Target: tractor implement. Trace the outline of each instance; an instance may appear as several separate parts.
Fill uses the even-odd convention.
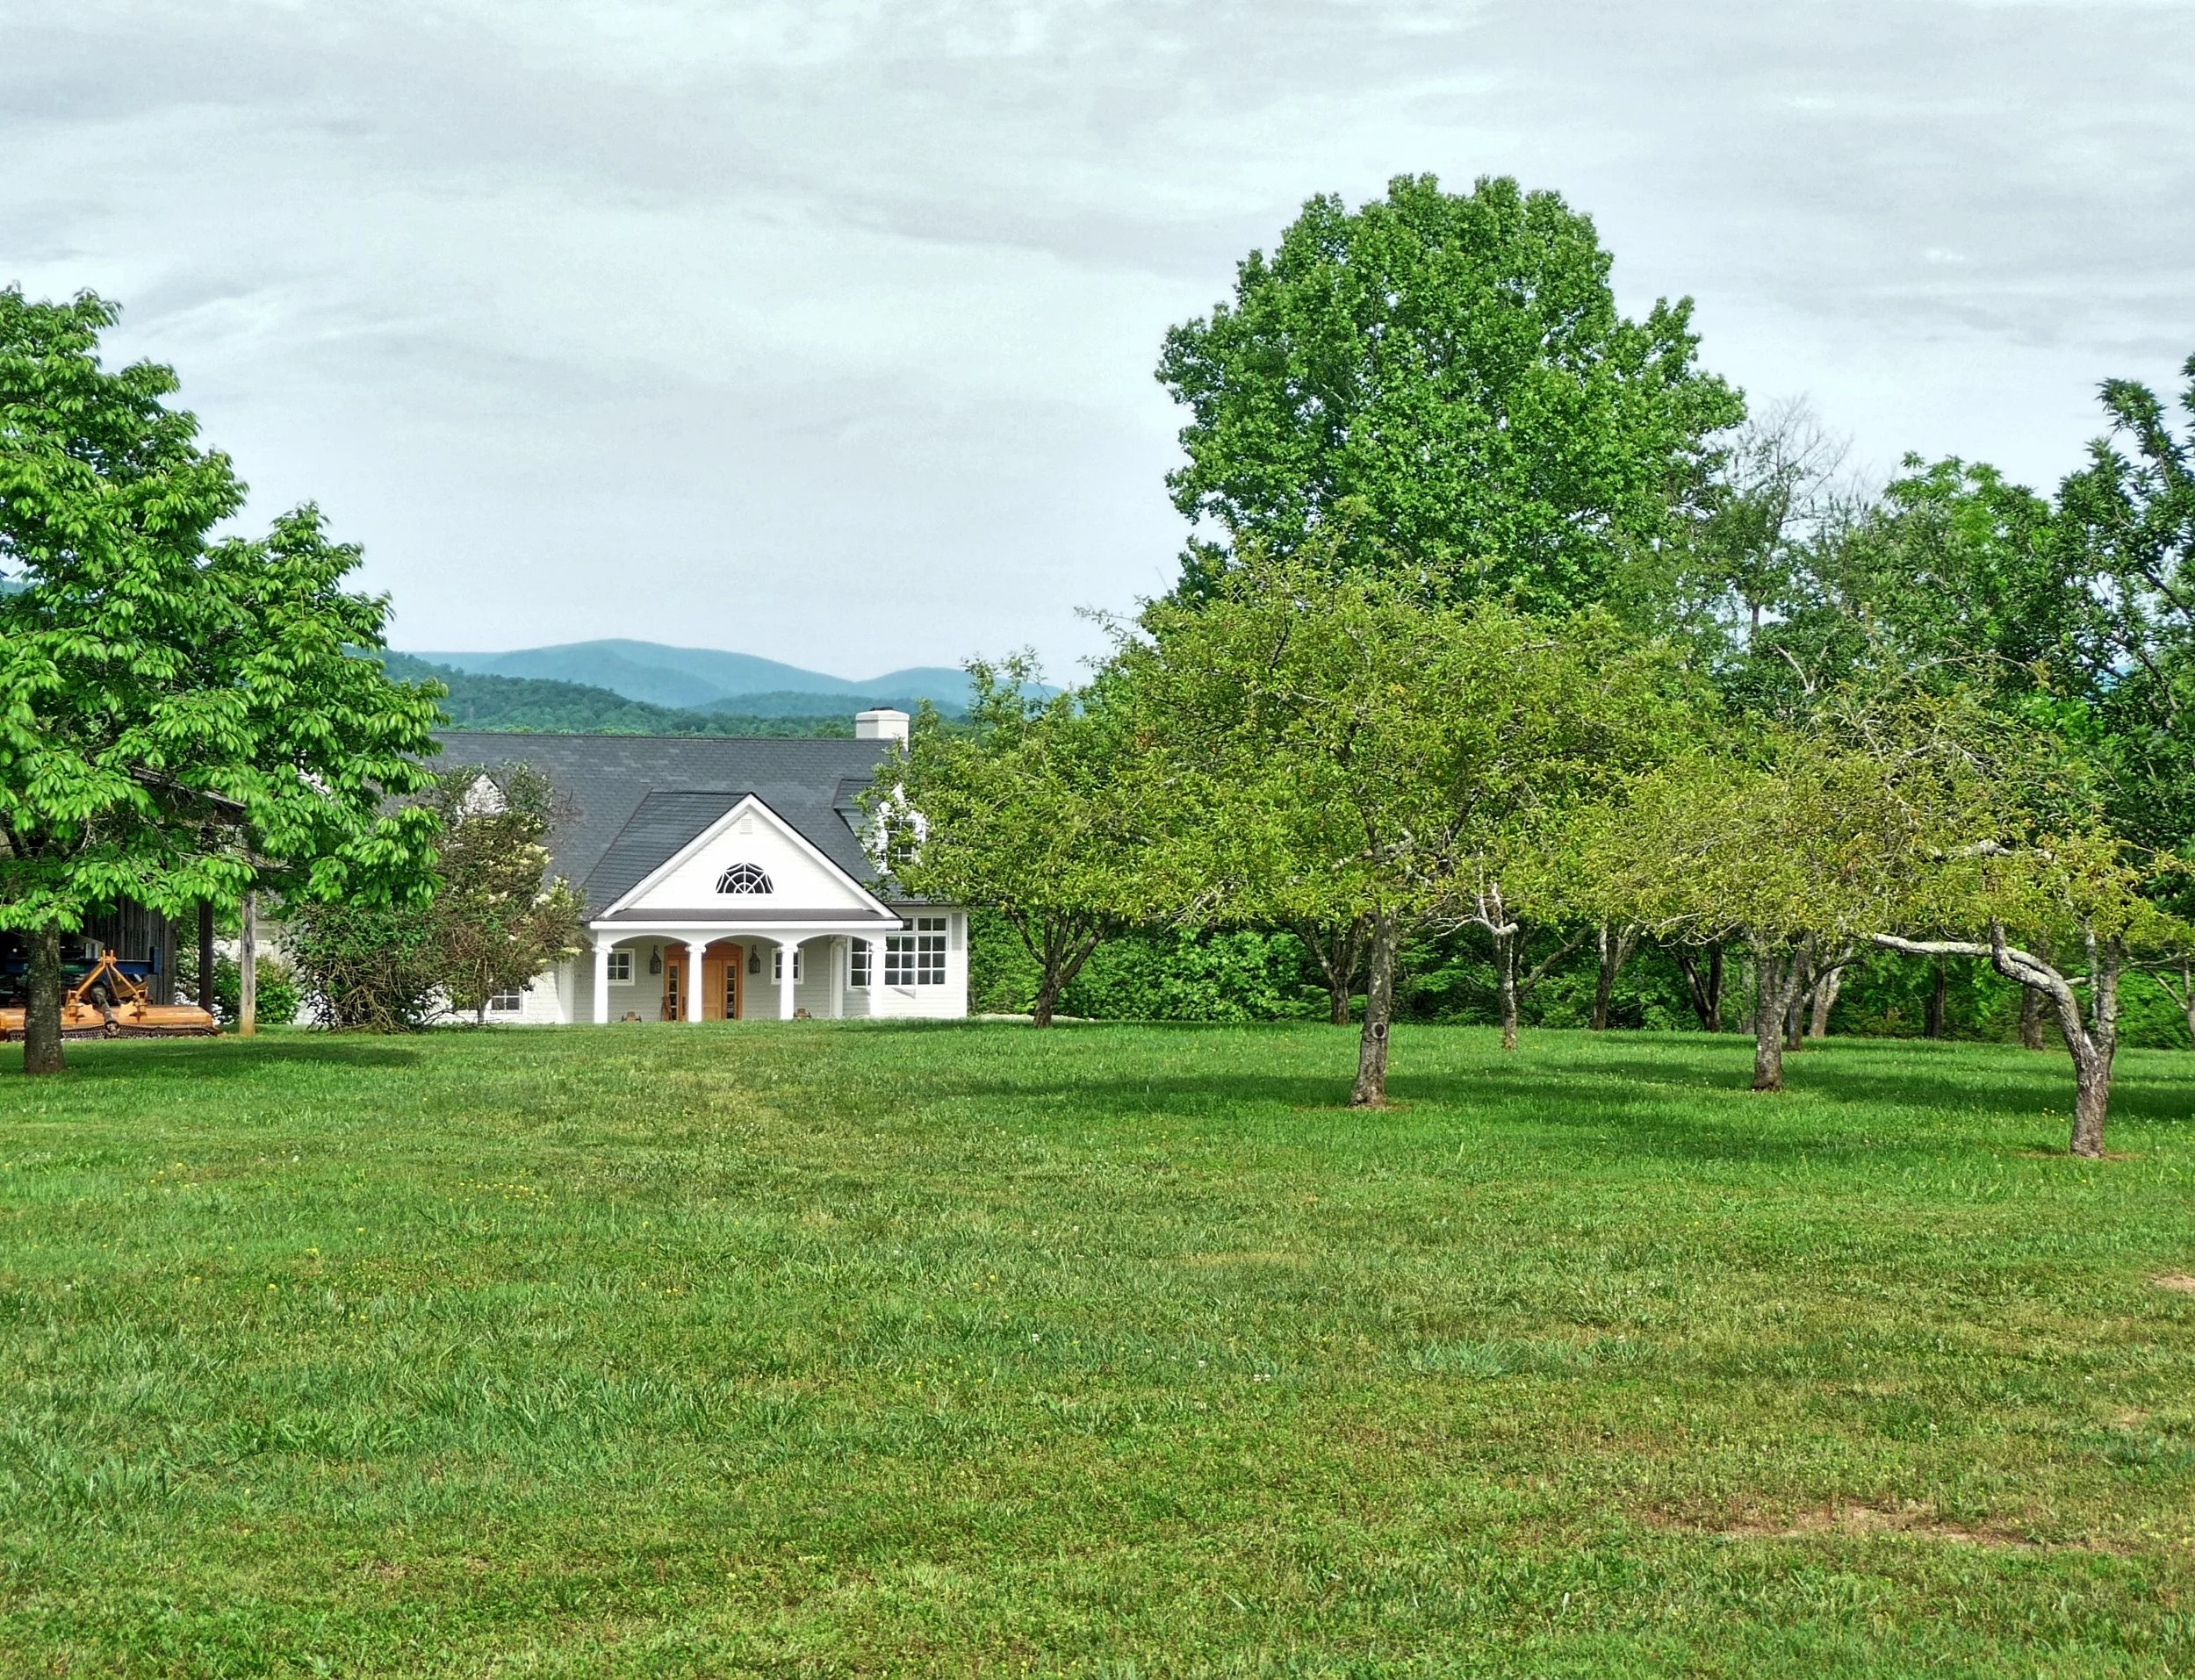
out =
[[[61,1030],[64,1039],[212,1036],[219,1030],[213,1016],[205,1009],[191,1004],[151,1004],[143,972],[149,972],[147,964],[119,962],[112,952],[103,953],[82,979],[63,993]],[[0,1008],[0,1042],[20,1040],[24,1037],[26,1011],[21,1008]]]

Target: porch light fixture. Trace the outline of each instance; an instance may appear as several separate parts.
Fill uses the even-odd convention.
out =
[[[651,946],[648,972],[652,975],[659,975],[664,966],[660,945]]]

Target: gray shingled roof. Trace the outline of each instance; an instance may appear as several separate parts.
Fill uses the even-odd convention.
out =
[[[550,841],[554,872],[583,887],[590,914],[598,914],[742,798],[752,793],[853,879],[875,891],[877,873],[856,836],[857,798],[886,750],[887,743],[844,739],[576,736],[450,731],[440,733],[442,766],[529,765],[548,777],[558,791],[562,812]]]

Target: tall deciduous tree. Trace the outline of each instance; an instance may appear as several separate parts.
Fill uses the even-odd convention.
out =
[[[1623,317],[1610,290],[1611,261],[1590,221],[1551,192],[1526,193],[1509,178],[1482,179],[1469,195],[1450,194],[1430,176],[1394,179],[1385,197],[1351,212],[1337,196],[1312,198],[1270,256],[1254,251],[1239,267],[1233,299],[1168,334],[1157,377],[1191,415],[1180,437],[1190,459],[1169,478],[1176,506],[1219,536],[1192,544],[1183,584],[1191,596],[1208,589],[1247,546],[1342,567],[1392,569],[1453,599],[1482,594],[1540,610],[1567,611],[1611,597],[1627,572],[1704,493],[1713,434],[1743,417],[1739,396],[1698,367],[1688,302],[1657,302],[1642,322]]]
[[[1037,699],[1035,663],[1020,655],[997,663],[973,662],[967,728],[949,728],[927,707],[916,719],[908,748],[880,772],[867,801],[877,847],[899,887],[919,897],[996,908],[1012,927],[1040,972],[1033,1014],[1036,1026],[1049,1026],[1061,996],[1100,942],[1142,918],[1148,906],[1155,856],[1134,802],[1133,747],[1099,687]]]
[[[2109,380],[2101,390],[2112,432],[2091,445],[2090,465],[2066,479],[2060,492],[2059,536],[2094,585],[2098,626],[2089,728],[2111,767],[2112,815],[2124,833],[2139,842],[2190,851],[2195,836],[2195,356],[2189,357],[2180,403],[2185,424],[2177,434],[2164,403],[2137,381]]]
[[[1384,1104],[1398,951],[1406,936],[1424,928],[1460,925],[1507,891],[1527,902],[1545,884],[1548,841],[1564,814],[1659,751],[1673,713],[1665,664],[1630,650],[1611,620],[1539,623],[1491,601],[1445,607],[1398,579],[1248,554],[1207,599],[1155,602],[1118,653],[1114,678],[1135,721],[1152,808],[1170,820],[1166,866],[1180,872],[1173,892],[1226,918],[1370,926],[1369,979],[1353,1104]]]
[[[211,529],[240,509],[244,493],[226,456],[199,447],[194,417],[165,402],[177,384],[169,370],[143,363],[110,372],[97,354],[114,307],[90,295],[60,305],[31,302],[0,290],[0,563],[14,587],[0,599],[0,925],[23,930],[30,949],[25,1070],[60,1069],[61,938],[100,908],[126,898],[181,918],[204,901],[234,901],[260,882],[327,897],[413,891],[421,883],[431,815],[386,809],[388,799],[421,787],[436,710],[432,687],[397,686],[346,649],[380,645],[387,603],[341,589],[357,550],[328,542],[311,507],[284,517],[266,540],[208,542]]]

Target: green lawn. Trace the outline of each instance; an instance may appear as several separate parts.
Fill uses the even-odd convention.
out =
[[[2066,1062],[2011,1049],[1843,1042],[1794,1059],[1788,1097],[1746,1094],[1751,1045],[1738,1039],[1534,1034],[1513,1059],[1476,1030],[1399,1030],[1394,1112],[1343,1110],[1354,1038],[1328,1028],[867,1027],[814,1023],[73,1046],[65,1080],[0,1085],[0,1673],[649,1676],[849,1673],[1803,1675],[2195,1673],[2195,1298],[2152,1280],[2195,1271],[2195,1056],[2129,1052],[2105,1164],[2065,1158]]]

